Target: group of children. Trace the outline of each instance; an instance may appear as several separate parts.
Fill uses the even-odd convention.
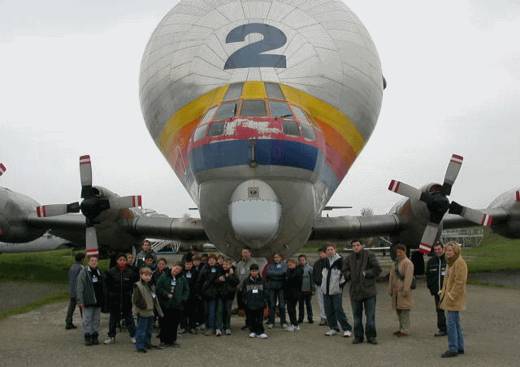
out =
[[[114,266],[103,274],[97,267],[97,258],[89,257],[88,264],[78,273],[75,300],[83,313],[83,324],[86,345],[98,344],[100,312],[110,312],[109,331],[105,344],[115,343],[116,327],[123,319],[137,351],[144,353],[150,349],[177,345],[177,333],[196,333],[202,332],[206,335],[231,335],[231,319],[232,307],[235,296],[246,315],[246,326],[250,331],[249,337],[267,338],[264,328],[264,318],[268,317],[267,328],[274,327],[275,314],[279,314],[281,326],[290,331],[296,331],[303,320],[303,306],[307,306],[308,321],[312,323],[312,309],[310,300],[313,288],[312,267],[306,264],[306,257],[302,254],[297,261],[293,259],[283,262],[280,255],[274,254],[272,263],[265,266],[261,276],[259,266],[255,263],[249,264],[246,276],[239,277],[232,261],[222,256],[187,254],[182,261],[169,268],[166,259],[159,258],[145,245],[135,259],[129,254],[118,255]],[[157,320],[161,345],[154,346],[151,341],[152,329]],[[289,315],[290,325],[285,324],[285,304]],[[296,314],[296,306],[300,302],[300,318]],[[68,323],[67,328],[76,327]]]

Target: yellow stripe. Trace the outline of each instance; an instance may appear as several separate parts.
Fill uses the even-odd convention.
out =
[[[252,81],[248,82],[245,82],[243,88],[242,94],[242,98],[247,99],[263,99],[267,98],[266,92],[265,90],[264,83],[260,81]]]
[[[313,117],[327,123],[340,133],[343,138],[350,144],[356,154],[359,154],[365,144],[365,141],[363,137],[359,132],[350,118],[329,104],[309,94],[298,90],[292,87],[286,85],[280,84],[283,92],[289,103],[293,104],[303,109]]]
[[[215,89],[195,99],[174,113],[172,116],[167,122],[160,137],[160,145],[163,152],[168,151],[168,146],[174,139],[170,139],[187,124],[201,117],[206,110],[215,105],[221,103],[229,85],[226,85]]]

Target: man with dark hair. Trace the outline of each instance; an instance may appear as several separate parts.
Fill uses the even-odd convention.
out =
[[[157,261],[157,257],[153,250],[152,250],[150,241],[146,239],[143,242],[142,246],[142,250],[138,253],[136,257],[135,266],[139,269],[143,266],[145,266],[145,260],[147,255],[151,255],[153,258],[153,266],[155,267]]]
[[[343,270],[345,279],[350,282],[350,293],[354,322],[354,337],[353,344],[358,344],[362,343],[366,333],[367,342],[371,344],[377,344],[375,319],[376,303],[376,280],[382,270],[374,254],[364,249],[363,244],[358,240],[352,240],[352,245],[353,253],[348,256],[344,263]],[[366,316],[366,325],[365,330],[363,327],[363,308]]]
[[[132,313],[132,293],[134,284],[139,280],[139,276],[131,269],[127,265],[127,258],[125,254],[117,255],[116,265],[107,271],[106,276],[106,284],[108,293],[109,311],[110,312],[108,337],[103,344],[111,344],[115,343],[116,329],[121,319],[123,319],[133,342],[135,343],[135,328],[134,319]]]
[[[441,242],[436,242],[432,249],[433,257],[428,260],[426,268],[426,276],[427,286],[432,296],[434,296],[435,305],[437,316],[437,326],[438,330],[433,336],[439,337],[447,335],[447,330],[446,319],[444,310],[440,309],[440,300],[439,291],[442,289],[444,277],[446,273],[446,261],[444,253],[444,248]]]
[[[318,250],[319,252],[319,259],[314,263],[313,268],[313,279],[315,290],[318,300],[319,309],[320,317],[320,321],[319,325],[323,326],[327,325],[326,317],[323,298],[323,294],[321,291],[322,275],[322,271],[325,265],[326,257],[327,257],[326,252],[324,246]]]
[[[85,253],[81,252],[75,255],[75,263],[70,267],[68,272],[69,286],[69,303],[67,311],[66,320],[66,330],[78,328],[73,324],[73,314],[75,310],[77,303],[76,289],[77,283],[77,278],[79,273],[83,267],[82,263],[85,257]]]
[[[309,323],[313,323],[313,313],[311,300],[314,287],[313,276],[313,268],[307,262],[307,257],[303,254],[298,255],[298,266],[303,270],[302,277],[302,285],[301,290],[300,297],[298,301],[298,322],[299,324],[303,323],[304,317],[304,307],[306,307],[307,313],[307,318]]]

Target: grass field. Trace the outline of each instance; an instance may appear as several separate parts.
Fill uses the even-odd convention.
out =
[[[486,233],[481,245],[476,248],[472,248],[464,249],[462,253],[464,258],[467,260],[470,272],[486,272],[506,270],[520,270],[520,240],[511,240],[492,233]]]

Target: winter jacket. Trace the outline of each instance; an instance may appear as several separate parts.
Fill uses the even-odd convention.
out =
[[[87,307],[101,307],[106,312],[106,289],[104,276],[102,272],[97,268],[93,271],[88,265],[82,269],[78,275],[77,281],[76,296],[77,304]],[[93,282],[98,283],[100,291],[96,293]]]
[[[218,296],[225,300],[233,300],[236,293],[237,287],[239,283],[239,278],[234,271],[231,275],[230,270],[222,272],[225,278],[224,282],[218,281]]]
[[[303,267],[299,266],[302,270],[302,282],[301,291],[304,293],[310,293],[312,292],[314,288],[313,275],[313,268],[309,264],[305,264]]]
[[[198,281],[199,274],[198,270],[194,267],[192,267],[192,269],[188,271],[189,270],[185,270],[183,274],[186,279],[188,282],[189,287],[190,291],[189,299],[192,300],[196,298],[198,294],[198,285],[197,281]]]
[[[238,276],[240,282],[240,286],[241,286],[243,281],[249,277],[250,271],[249,269],[252,264],[256,264],[256,263],[252,258],[245,262],[242,260],[238,262],[235,264],[237,276]]]
[[[322,277],[321,290],[324,295],[336,295],[342,293],[342,288],[345,283],[345,279],[342,273],[343,259],[340,255],[336,254],[332,257],[325,258],[325,262],[324,266],[322,270]]]
[[[79,274],[83,267],[80,262],[76,262],[70,266],[68,273],[69,285],[69,294],[71,298],[76,298],[76,296],[77,278]]]
[[[266,274],[266,285],[268,289],[278,290],[284,287],[285,276],[287,269],[287,264],[282,262],[278,263],[278,264],[273,262],[267,265]]]
[[[160,271],[157,269],[153,272],[151,283],[156,286],[159,279],[164,273],[170,273],[171,271],[171,269],[167,267],[165,267],[162,272],[158,272]]]
[[[133,294],[132,295],[133,313],[138,316],[143,317],[153,317],[155,311],[160,318],[164,316],[157,297],[155,290],[155,286],[150,283],[145,283],[141,281],[141,280],[134,284]]]
[[[431,295],[437,295],[440,290],[442,289],[444,276],[446,275],[446,262],[445,257],[443,254],[441,257],[435,256],[428,260],[426,267],[426,278],[427,286],[430,291]]]
[[[141,251],[136,255],[135,264],[135,266],[139,269],[145,265],[145,256],[149,254],[153,256],[153,263],[154,265],[157,264],[157,257],[156,253],[152,250],[149,251],[151,252],[147,252]]]
[[[374,253],[372,253],[366,250],[363,250],[359,253],[353,253],[348,256],[344,262],[343,271],[346,281],[350,281],[350,288],[349,288],[351,300],[356,301],[361,301],[376,296],[377,292],[376,287],[376,280],[382,271]]]
[[[138,275],[129,267],[125,267],[122,271],[117,266],[108,270],[105,275],[106,284],[108,295],[108,301],[110,309],[115,310],[131,310],[131,301],[134,283],[135,284],[139,279]]]
[[[173,309],[182,310],[184,302],[188,300],[190,292],[188,282],[184,276],[180,275],[174,278],[171,273],[165,273],[159,278],[156,291],[159,298],[159,302],[162,309],[164,311],[168,309],[172,310]]]
[[[397,269],[399,274],[396,273],[396,266],[393,266],[390,272],[389,279],[389,293],[392,298],[392,305],[394,309],[405,310],[410,310],[413,306],[413,302],[411,286],[414,274],[414,265],[407,257],[397,262]]]
[[[267,303],[268,295],[265,286],[264,280],[259,276],[254,278],[250,277],[246,278],[242,284],[241,290],[241,294],[243,298],[244,303],[247,309],[254,310],[263,309]]]
[[[313,280],[315,285],[320,286],[321,286],[322,280],[322,272],[324,267],[326,263],[326,259],[327,258],[323,259],[319,258],[313,265]]]
[[[217,265],[213,266],[207,266],[203,268],[198,278],[199,288],[200,286],[200,292],[203,298],[207,300],[212,300],[218,298],[218,292],[219,284],[217,279],[224,273],[221,267]]]
[[[448,266],[443,286],[440,297],[440,308],[447,311],[461,311],[465,310],[466,296],[466,286],[468,274],[468,270],[467,265],[463,258],[460,256],[460,252],[456,252],[456,259],[451,264],[448,259]]]
[[[297,267],[294,269],[288,269],[285,275],[284,290],[284,296],[286,300],[294,300],[292,301],[298,300],[301,294],[302,283],[303,273],[303,267]]]

